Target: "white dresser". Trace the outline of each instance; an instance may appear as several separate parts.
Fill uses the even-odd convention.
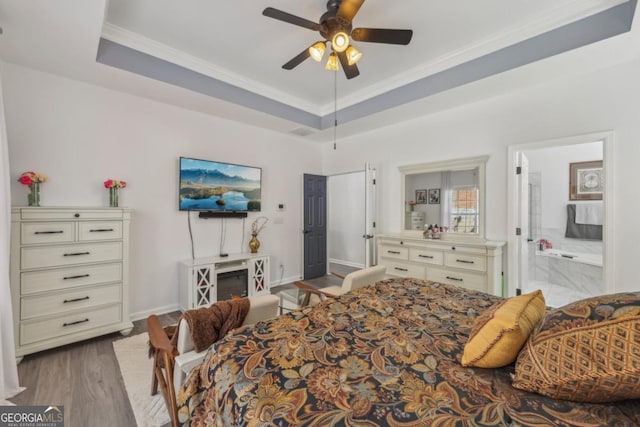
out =
[[[425,220],[426,222],[425,216],[425,212],[412,211],[405,213],[405,225],[407,229],[414,230],[424,230]]]
[[[17,360],[21,360],[24,355],[89,338],[118,331],[125,335],[129,333],[133,326],[129,319],[128,271],[129,267],[129,233],[130,211],[119,208],[68,208],[16,207],[12,210],[11,247],[11,284]]]
[[[502,295],[502,248],[505,242],[491,241],[476,242],[472,241],[457,242],[442,240],[431,240],[422,238],[399,235],[382,235],[377,237],[378,247],[378,264],[387,266],[387,274],[402,277],[413,277],[443,283],[456,285],[497,295]]]
[[[185,310],[210,305],[218,300],[218,295],[222,299],[229,299],[232,295],[253,297],[270,293],[270,276],[269,255],[254,253],[230,254],[226,257],[209,257],[183,261],[179,263],[180,279],[179,301],[181,310]],[[237,290],[238,282],[242,282],[244,293]],[[222,285],[223,279],[226,283],[231,279],[231,287]]]

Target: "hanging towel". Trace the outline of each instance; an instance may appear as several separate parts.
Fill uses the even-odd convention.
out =
[[[584,203],[582,204],[576,204],[576,208],[575,221],[576,224],[597,225],[603,225],[602,203]]]
[[[602,240],[602,225],[578,224],[575,222],[576,212],[576,204],[567,204],[567,224],[565,237],[570,238],[593,240]]]

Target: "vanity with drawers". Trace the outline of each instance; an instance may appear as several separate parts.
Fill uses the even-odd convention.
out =
[[[118,331],[125,335],[129,333],[133,326],[129,318],[128,272],[129,266],[129,233],[130,211],[120,208],[61,208],[17,207],[12,209],[11,250],[11,284],[16,356],[19,361],[24,355],[97,336]]]
[[[400,235],[381,235],[377,237],[378,251],[378,264],[387,266],[387,274],[400,277],[411,277],[443,283],[456,285],[497,295],[502,295],[502,248],[505,242],[491,241],[463,241],[433,240],[410,236]]]

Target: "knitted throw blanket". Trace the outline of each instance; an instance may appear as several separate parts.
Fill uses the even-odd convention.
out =
[[[204,350],[223,337],[231,330],[241,326],[250,308],[250,300],[247,298],[235,298],[230,300],[220,301],[209,307],[204,307],[185,311],[181,316],[188,324],[195,351],[199,352]],[[170,340],[175,347],[177,343],[178,334],[176,332]]]

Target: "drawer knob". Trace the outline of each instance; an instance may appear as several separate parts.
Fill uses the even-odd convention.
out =
[[[78,298],[67,300],[66,299],[62,302],[66,304],[67,303],[76,302],[85,300],[89,300],[90,298],[89,296],[85,296],[85,297]]]
[[[33,233],[37,235],[42,234],[61,234],[65,232],[62,230],[58,230],[60,231],[37,231]]]
[[[394,267],[394,269],[399,271],[408,272],[408,269],[396,267]]]
[[[87,252],[70,253],[66,253],[62,256],[73,256],[88,255],[91,253],[87,251]]]
[[[84,275],[67,276],[63,277],[63,280],[77,279],[80,278],[88,277],[91,275],[87,274],[82,274]]]
[[[64,323],[63,326],[64,327],[70,326],[82,323],[89,322],[89,319],[87,318],[83,319],[85,320],[81,320],[73,322],[68,323]]]
[[[474,261],[465,260],[457,259],[456,258],[456,262],[470,264],[474,264]]]
[[[391,254],[398,254],[399,256],[400,252],[398,251],[394,251],[388,250],[387,252]]]
[[[74,217],[79,218],[80,217],[80,213],[76,213],[75,212]]]
[[[115,230],[112,228],[108,228],[110,229],[91,229],[88,231],[93,232],[112,232]]]
[[[420,256],[418,257],[432,259],[435,257],[433,256],[423,255],[421,254],[417,256]]]
[[[458,278],[449,276],[446,276],[447,279],[456,281],[463,282],[463,279],[462,278]]]

